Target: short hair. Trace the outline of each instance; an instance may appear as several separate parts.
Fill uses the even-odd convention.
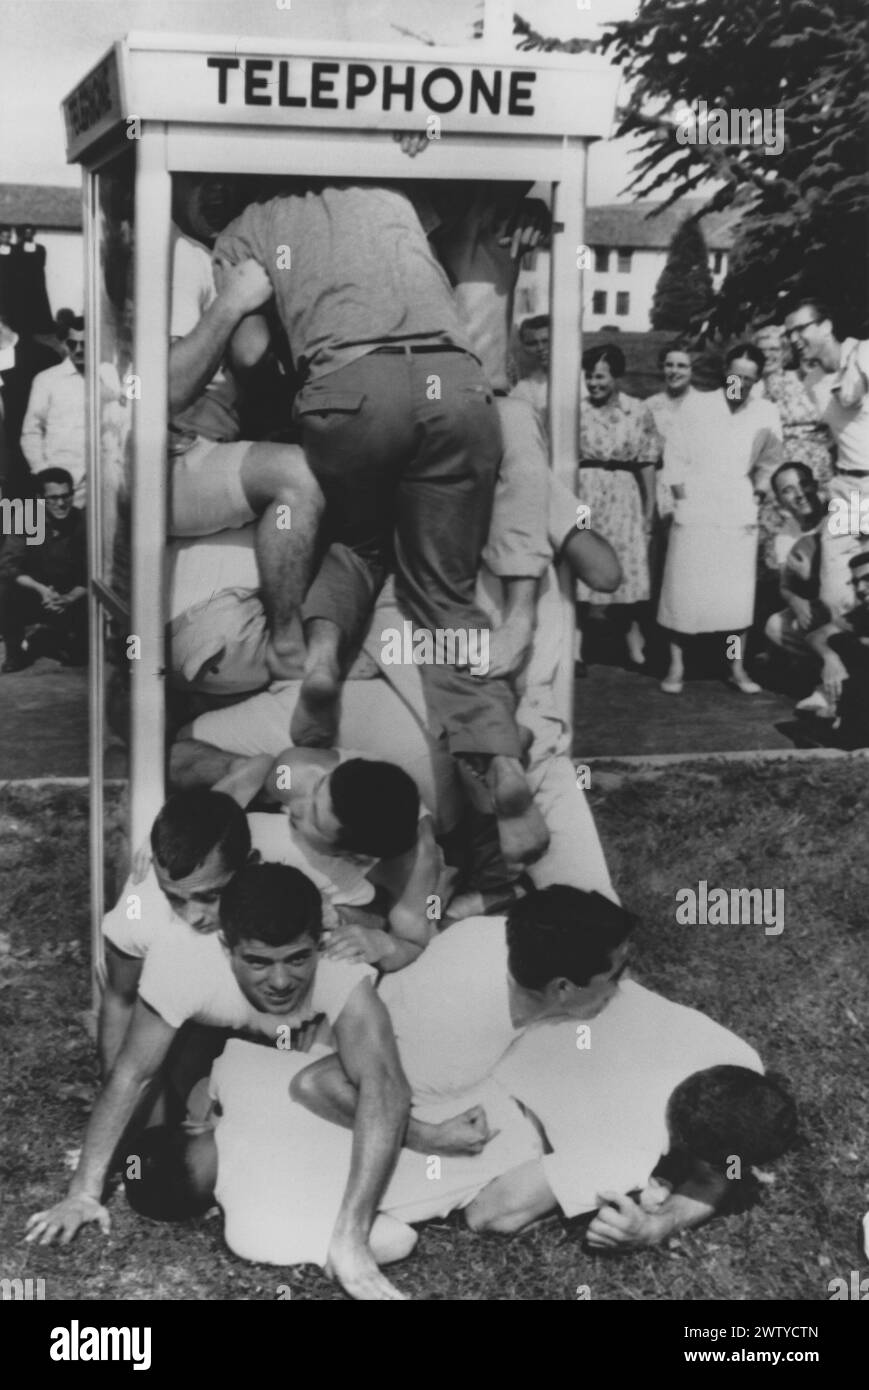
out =
[[[157,1221],[175,1221],[188,1220],[203,1215],[214,1203],[213,1194],[203,1194],[196,1185],[188,1157],[189,1140],[185,1131],[179,1127],[161,1126],[144,1130],[135,1142],[135,1152],[128,1156],[125,1164],[124,1187],[128,1203],[138,1214]],[[138,1159],[138,1176],[129,1176],[133,1158]]]
[[[509,907],[506,920],[509,971],[521,988],[540,991],[554,979],[567,978],[576,986],[583,987],[609,967],[614,953],[630,934],[635,921],[630,913],[601,894],[563,885],[555,885],[529,893]]]
[[[273,947],[285,946],[306,935],[318,941],[322,933],[322,899],[314,883],[298,869],[277,863],[249,864],[238,871],[222,892],[219,911],[221,928],[227,945],[232,951],[242,940],[256,940]]]
[[[83,332],[85,328],[85,321],[83,315],[73,315],[62,320],[60,318],[56,321],[59,331],[57,335],[60,339],[65,339],[71,331],[79,332]]]
[[[583,374],[590,374],[601,360],[607,364],[614,378],[618,378],[624,375],[626,368],[626,364],[624,355],[620,348],[612,344],[603,344],[596,347],[589,348],[582,354],[581,367]]]
[[[869,550],[859,553],[851,558],[848,563],[851,570],[855,570],[859,568],[863,568],[866,564],[869,564]]]
[[[770,478],[770,486],[774,488],[777,480],[784,472],[795,471],[799,474],[804,484],[812,483],[816,488],[818,485],[817,480],[810,466],[800,461],[786,461],[776,468]]]
[[[657,360],[659,369],[663,367],[667,356],[671,353],[676,352],[689,356],[693,360],[695,354],[695,350],[692,346],[689,340],[683,337],[677,337],[662,347],[659,352]]]
[[[526,330],[550,329],[550,316],[547,314],[541,314],[527,317],[523,319],[519,326],[519,335],[521,340]]]
[[[420,800],[417,786],[407,772],[391,763],[355,757],[339,764],[329,776],[329,788],[333,811],[341,826],[339,847],[351,853],[385,859],[406,853],[417,841]]]
[[[62,485],[74,490],[74,480],[68,470],[58,466],[52,466],[36,474],[34,481],[40,492],[44,493],[45,485],[50,484]]]
[[[671,1148],[680,1149],[720,1169],[733,1157],[739,1157],[742,1167],[767,1163],[777,1158],[793,1145],[797,1134],[797,1106],[784,1081],[773,1075],[764,1075],[741,1066],[721,1065],[695,1072],[674,1089],[668,1102],[667,1119]]]
[[[725,364],[729,366],[732,361],[739,357],[744,357],[754,362],[758,369],[758,375],[762,375],[766,362],[764,353],[752,343],[741,342],[728,349],[725,358]]]
[[[773,334],[782,342],[784,339],[784,329],[782,325],[772,322],[760,326],[753,330],[752,336],[754,341],[763,336]]]
[[[151,832],[151,846],[155,858],[173,882],[187,877],[215,850],[219,851],[224,866],[229,870],[239,869],[247,860],[251,847],[250,832],[245,812],[228,794],[203,788],[181,790],[170,796],[156,817]]]
[[[792,300],[787,305],[784,316],[788,317],[806,308],[811,310],[819,322],[826,320],[830,321],[835,334],[837,327],[836,316],[827,303],[816,297],[809,296]]]

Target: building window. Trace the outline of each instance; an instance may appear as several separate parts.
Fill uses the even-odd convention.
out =
[[[592,312],[597,315],[604,315],[607,311],[607,291],[595,290],[592,296]]]
[[[722,271],[723,265],[723,252],[719,250],[712,253],[712,270],[713,274],[718,274]]]
[[[609,248],[605,247],[594,247],[595,259],[595,271],[599,273],[607,273],[609,266]]]
[[[630,307],[630,296],[628,292],[620,291],[616,293],[616,316],[628,316]]]
[[[617,254],[618,261],[617,268],[619,273],[630,273],[632,266],[632,250],[629,248],[619,248]]]

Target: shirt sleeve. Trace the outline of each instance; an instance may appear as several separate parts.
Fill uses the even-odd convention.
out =
[[[170,334],[170,338],[184,338],[194,329],[207,309],[216,297],[210,259],[205,249],[197,247],[187,240],[179,237],[175,242],[173,253]]]
[[[258,223],[263,215],[262,205],[250,206],[220,234],[215,245],[213,259],[218,259],[234,265],[246,259],[254,259],[263,264],[263,259],[259,248]]]
[[[312,1002],[315,1014],[324,1013],[330,1024],[334,1025],[355,988],[366,979],[375,984],[376,972],[371,966],[322,958],[318,964]]]
[[[38,549],[38,547],[28,547],[25,535],[13,535],[7,536],[0,555],[0,578],[9,581],[14,581],[18,576],[29,572],[27,561],[29,551]]]
[[[34,471],[40,471],[47,466],[44,456],[44,442],[50,395],[49,387],[43,380],[44,373],[39,373],[33,381],[24,420],[22,424],[19,443],[27,461]]]
[[[658,465],[661,454],[661,441],[652,412],[645,403],[641,403],[638,410],[637,427],[637,461],[640,466]]]
[[[168,932],[157,935],[147,955],[139,984],[139,997],[171,1027],[177,1029],[196,1013],[195,993],[198,983],[196,972],[184,959],[184,953],[178,940],[170,940]]]
[[[568,1147],[547,1155],[542,1160],[543,1170],[552,1192],[565,1216],[572,1217],[595,1210],[600,1206],[599,1195],[604,1189],[627,1193],[644,1186],[658,1159],[667,1146],[666,1130],[662,1130],[661,1134],[648,1144],[633,1145],[619,1142],[616,1136],[602,1141],[596,1137],[592,1153],[586,1154]]]
[[[103,935],[122,954],[142,960],[147,956],[159,926],[169,921],[172,911],[157,885],[152,867],[142,884],[134,884],[131,876],[126,880],[117,903],[103,918]]]

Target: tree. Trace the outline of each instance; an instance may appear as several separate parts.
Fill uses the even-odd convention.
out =
[[[780,312],[783,297],[811,293],[827,301],[851,331],[864,328],[867,303],[867,205],[866,140],[869,127],[869,90],[865,81],[869,51],[869,13],[863,0],[754,0],[750,11],[743,5],[722,6],[719,0],[643,0],[636,19],[612,25],[602,45],[621,65],[633,88],[618,134],[638,133],[644,149],[630,187],[641,198],[667,188],[668,204],[710,182],[721,181],[702,211],[718,211],[738,201],[744,207],[727,275],[712,318],[723,332],[739,330],[755,315]],[[702,100],[711,109],[770,111],[770,119],[783,122],[783,149],[775,155],[762,144],[680,144],[676,114],[687,106],[695,111]]]
[[[643,151],[629,188],[640,198],[667,194],[666,205],[711,184],[704,214],[738,204],[742,214],[726,278],[711,318],[724,334],[739,330],[754,316],[780,312],[782,299],[796,293],[816,295],[831,304],[847,331],[863,331],[869,292],[867,269],[869,178],[866,171],[866,144],[869,127],[869,11],[864,0],[756,0],[723,6],[720,0],[642,0],[635,19],[610,25],[600,47],[621,65],[631,93],[617,134],[640,136]],[[784,143],[780,154],[768,153],[763,144],[681,144],[677,138],[678,113],[703,101],[710,110],[771,112],[783,122]],[[541,38],[517,15],[514,28],[526,47],[567,49],[567,45]]]
[[[706,243],[698,221],[692,217],[684,221],[674,232],[668,252],[667,260],[656,285],[651,312],[652,329],[685,332],[698,329],[707,318],[714,299],[712,279],[709,269]]]

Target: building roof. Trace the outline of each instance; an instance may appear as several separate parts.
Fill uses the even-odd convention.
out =
[[[703,206],[703,200],[685,198],[671,205],[665,211],[653,216],[648,215],[663,206],[661,202],[641,201],[631,203],[591,206],[587,209],[585,239],[589,246],[599,246],[666,250],[676,230],[686,218]],[[735,227],[741,212],[730,208],[724,212],[706,215],[701,224],[708,250],[731,250],[735,237]]]
[[[14,225],[30,224],[41,230],[82,230],[82,200],[80,188],[10,183],[0,183],[0,225]]]

